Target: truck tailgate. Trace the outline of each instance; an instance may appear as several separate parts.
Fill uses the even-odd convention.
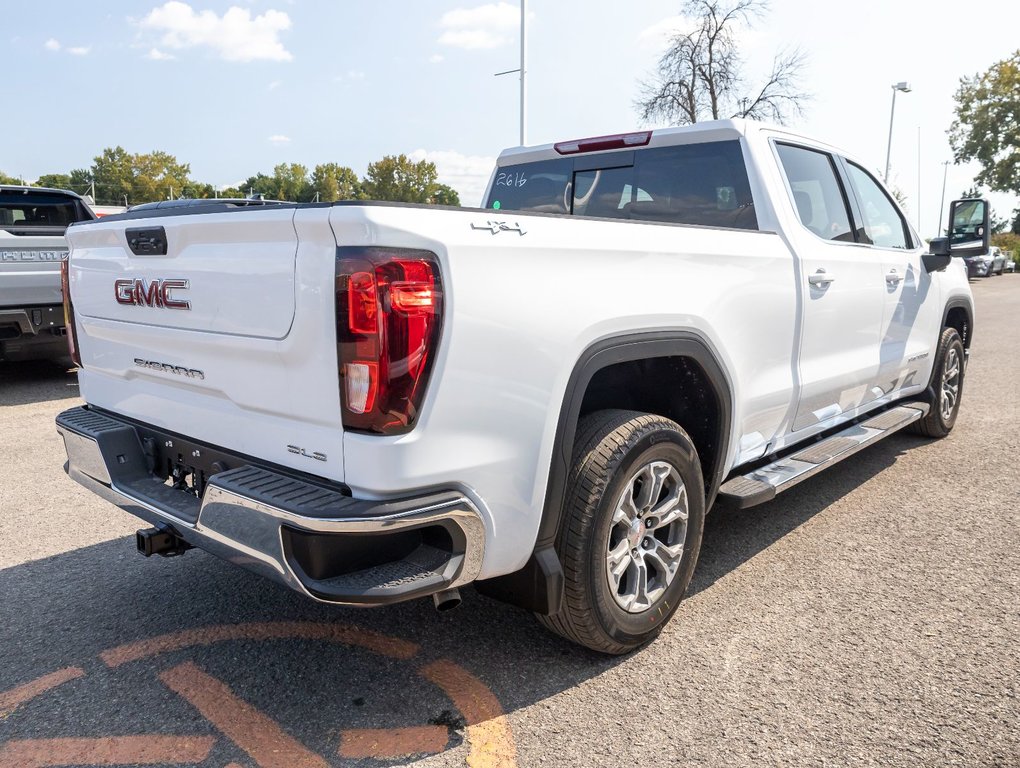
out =
[[[336,480],[343,480],[342,444],[335,342],[334,270],[336,245],[325,209],[265,209],[109,220],[69,228],[69,278],[83,367],[80,376],[82,395],[89,403],[214,446],[229,446],[233,451]],[[128,245],[139,232],[162,232],[167,246],[150,253]]]

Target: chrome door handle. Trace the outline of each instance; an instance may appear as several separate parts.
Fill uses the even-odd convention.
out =
[[[887,283],[898,284],[904,279],[902,275],[899,275],[896,269],[890,269],[885,278]]]
[[[826,287],[836,279],[835,276],[827,274],[825,268],[819,268],[815,274],[809,275],[808,280],[810,285],[818,287]]]

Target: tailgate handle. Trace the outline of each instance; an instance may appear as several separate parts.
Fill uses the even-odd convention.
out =
[[[132,228],[126,229],[125,234],[129,248],[136,255],[167,255],[167,241],[164,227]]]

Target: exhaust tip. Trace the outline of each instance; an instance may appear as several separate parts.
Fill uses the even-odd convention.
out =
[[[433,594],[433,598],[436,610],[440,612],[444,612],[449,611],[461,605],[462,599],[459,591],[456,587]]]

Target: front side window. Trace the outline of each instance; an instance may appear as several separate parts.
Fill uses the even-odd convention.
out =
[[[502,167],[498,169],[485,207],[492,209],[561,213],[585,216],[756,230],[758,226],[744,160],[739,141],[725,141],[644,149],[630,153],[606,153]],[[624,156],[634,158],[622,162]]]
[[[831,156],[823,152],[785,144],[776,144],[783,169],[791,189],[796,210],[803,225],[819,237],[828,240],[854,242],[854,237],[848,214],[846,202]]]
[[[864,238],[862,242],[881,247],[907,249],[912,247],[905,223],[897,207],[876,182],[867,172],[855,164],[847,162],[846,166],[851,184],[857,197],[863,219]]]

